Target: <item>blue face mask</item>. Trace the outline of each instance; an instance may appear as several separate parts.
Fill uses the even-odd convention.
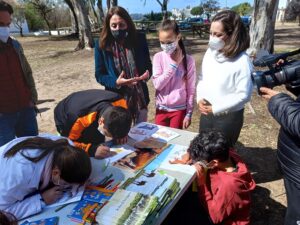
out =
[[[9,39],[10,31],[9,27],[5,26],[7,27],[0,27],[0,40],[5,43],[7,43],[8,37]]]

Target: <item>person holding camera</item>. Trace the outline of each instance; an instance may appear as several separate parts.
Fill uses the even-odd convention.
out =
[[[296,89],[288,89],[298,97],[295,99],[288,95],[262,86],[259,90],[262,94],[262,97],[268,100],[268,109],[272,116],[281,126],[278,138],[278,152],[277,154],[278,164],[283,176],[287,199],[287,209],[285,217],[285,225],[294,225],[300,223],[300,147],[300,92]]]
[[[232,147],[238,139],[243,123],[244,105],[250,100],[252,92],[252,85],[251,76],[252,64],[248,56],[245,52],[249,45],[249,35],[239,15],[229,9],[216,14],[212,20],[210,31],[209,47],[204,56],[202,66],[202,70],[197,88],[197,101],[201,115],[199,131],[210,129],[221,130],[229,141]]]

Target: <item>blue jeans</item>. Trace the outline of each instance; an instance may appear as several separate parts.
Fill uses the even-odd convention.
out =
[[[16,137],[29,136],[34,136],[38,135],[38,127],[36,117],[36,113],[33,107],[30,107],[14,113],[0,113],[0,146],[1,146],[7,143]]]

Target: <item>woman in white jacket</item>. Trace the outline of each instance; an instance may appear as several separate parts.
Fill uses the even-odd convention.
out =
[[[0,209],[16,216],[16,218],[21,219],[41,211],[44,206],[56,202],[62,195],[65,190],[73,185],[82,184],[89,178],[91,171],[91,163],[87,154],[83,151],[69,144],[67,139],[54,136],[46,136],[44,137],[25,137],[15,139],[0,148]]]
[[[197,101],[201,113],[200,126],[199,130],[212,129],[218,130],[224,133],[233,147],[239,136],[243,123],[244,104],[250,100],[252,91],[252,86],[251,75],[252,65],[248,56],[245,51],[249,46],[249,35],[239,15],[232,11],[227,10],[216,14],[212,20],[210,31],[209,47],[204,56],[202,66],[202,70],[197,88]]]

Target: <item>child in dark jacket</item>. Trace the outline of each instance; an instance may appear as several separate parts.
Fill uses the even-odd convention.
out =
[[[233,149],[230,149],[229,144],[221,132],[213,131],[202,131],[194,138],[189,147],[187,154],[180,159],[172,162],[173,163],[193,164],[195,166],[197,174],[197,182],[199,198],[200,202],[207,211],[213,223],[216,224],[221,223],[225,225],[248,225],[250,222],[250,214],[251,192],[255,187],[255,183],[245,164]]]

